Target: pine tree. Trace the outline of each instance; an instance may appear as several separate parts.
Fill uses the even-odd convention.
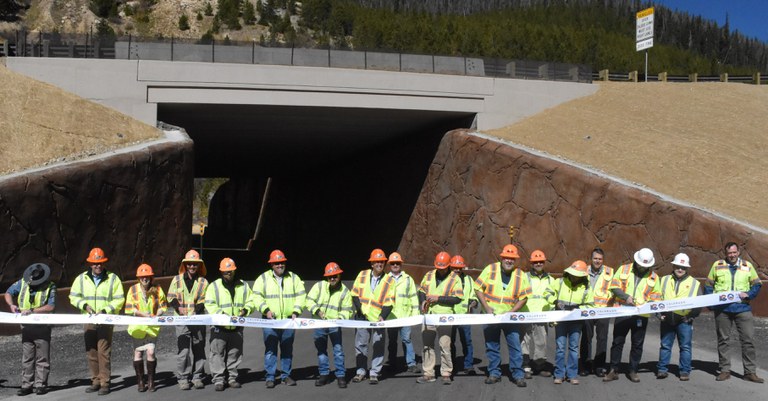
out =
[[[179,18],[178,22],[178,26],[179,30],[183,31],[190,30],[189,19],[186,14],[182,14]]]
[[[244,0],[243,17],[243,21],[245,25],[255,25],[256,19],[255,10],[253,4],[250,0]]]

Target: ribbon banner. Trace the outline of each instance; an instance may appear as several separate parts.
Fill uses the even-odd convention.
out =
[[[89,324],[172,326],[183,325],[194,325],[235,326],[257,328],[290,329],[349,328],[390,328],[420,325],[475,325],[513,323],[541,323],[622,317],[724,305],[740,301],[739,291],[721,293],[647,303],[636,307],[617,307],[577,309],[570,311],[519,312],[496,315],[490,314],[458,314],[422,315],[376,322],[353,320],[326,320],[307,318],[285,319],[278,320],[246,317],[227,316],[222,314],[211,315],[141,317],[104,314],[32,314],[24,316],[18,313],[0,312],[0,324],[37,324],[60,325]]]

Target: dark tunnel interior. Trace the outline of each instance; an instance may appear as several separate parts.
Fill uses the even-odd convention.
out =
[[[453,129],[471,127],[475,114],[428,111],[238,105],[162,104],[158,106],[158,120],[184,128],[194,141],[195,177],[226,177],[230,180],[220,187],[211,201],[208,224],[203,240],[203,257],[209,267],[209,279],[218,277],[218,262],[224,257],[232,257],[238,266],[239,277],[250,281],[266,269],[269,252],[276,248],[283,250],[288,258],[288,267],[306,279],[320,279],[326,262],[338,262],[344,271],[343,279],[353,279],[359,270],[369,267],[368,256],[372,248],[381,248],[388,253],[396,250],[443,135]],[[266,201],[258,235],[249,252],[244,250],[257,225],[262,199]],[[200,236],[191,237],[192,247],[200,247]],[[270,183],[265,197],[268,178]]]

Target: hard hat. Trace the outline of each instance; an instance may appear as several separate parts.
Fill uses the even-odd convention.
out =
[[[390,264],[395,263],[401,263],[402,265],[403,261],[402,258],[400,254],[396,252],[392,252],[394,253],[391,253],[388,259],[388,263]]]
[[[444,269],[448,268],[450,261],[451,258],[449,253],[443,251],[443,252],[438,253],[435,258],[434,264],[435,268],[440,269]]]
[[[451,268],[461,269],[466,267],[465,261],[463,257],[460,255],[455,255],[450,259],[450,263],[449,264]]]
[[[92,248],[87,259],[85,260],[89,263],[104,263],[108,261],[108,259],[105,255],[104,251],[100,248]]]
[[[539,250],[535,250],[531,253],[530,258],[530,262],[544,262],[546,261],[546,257],[543,251]]]
[[[220,268],[219,270],[223,272],[230,271],[235,271],[236,269],[235,261],[230,258],[225,258],[221,260],[220,264]]]
[[[324,277],[334,276],[343,273],[343,272],[338,264],[334,262],[329,262],[325,267],[324,273]]]
[[[375,249],[371,252],[369,260],[369,262],[386,262],[387,258],[383,250],[379,249]]]
[[[287,259],[282,251],[278,249],[274,250],[270,253],[270,257],[268,261],[268,263],[282,263],[287,262]]]
[[[569,267],[564,270],[564,272],[576,277],[585,277],[588,275],[586,262],[581,260],[577,260],[572,263]]]
[[[648,248],[643,248],[639,250],[634,254],[634,261],[639,265],[647,268],[653,266],[655,263],[655,259],[652,251]]]
[[[511,244],[507,244],[509,245],[505,245],[500,255],[503,258],[508,258],[517,259],[520,257],[518,251],[517,247]]]
[[[679,266],[690,268],[690,259],[688,255],[684,253],[678,253],[674,258],[672,262],[670,262],[674,265]]]
[[[142,264],[138,267],[136,275],[137,278],[146,277],[151,277],[155,275],[151,266],[147,264]]]
[[[204,262],[201,258],[199,254],[196,250],[189,250],[185,255],[179,266],[179,274],[184,274],[186,271],[186,263],[195,263],[199,265],[199,276],[206,276],[207,270]]]

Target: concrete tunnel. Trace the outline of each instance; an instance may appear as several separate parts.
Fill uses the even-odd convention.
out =
[[[194,177],[226,177],[230,180],[217,190],[210,204],[208,224],[203,240],[203,256],[211,271],[215,271],[222,257],[229,256],[235,260],[244,279],[252,279],[267,267],[268,253],[278,247],[286,253],[289,268],[308,279],[320,278],[325,263],[336,260],[345,272],[344,279],[352,279],[360,269],[369,266],[367,259],[373,247],[380,247],[388,253],[397,249],[443,134],[453,129],[470,127],[476,115],[471,113],[377,109],[246,105],[174,104],[158,104],[158,120],[184,128],[194,142]],[[257,237],[249,251],[244,251],[258,224],[263,200],[264,205]],[[200,236],[192,235],[192,247],[200,247]]]

